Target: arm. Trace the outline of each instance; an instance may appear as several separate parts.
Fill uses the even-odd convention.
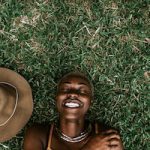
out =
[[[43,148],[43,146],[40,135],[40,128],[39,130],[38,126],[33,126],[29,128],[28,128],[25,135],[24,139],[23,148],[25,150],[42,150]]]

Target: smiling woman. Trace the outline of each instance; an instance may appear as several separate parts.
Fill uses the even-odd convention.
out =
[[[96,124],[94,125],[85,121],[85,115],[89,109],[91,102],[93,98],[93,86],[89,79],[83,74],[78,72],[72,72],[67,74],[59,81],[56,96],[56,104],[59,114],[59,120],[57,125],[51,124],[53,125],[43,124],[35,124],[27,130],[24,141],[24,149],[27,150],[66,150],[119,150],[123,150],[123,147],[120,136],[118,132],[101,124]]]
[[[70,73],[61,79],[61,80],[58,85],[58,87],[56,97],[56,102],[58,110],[58,111],[60,114],[60,119],[62,115],[63,117],[63,119],[69,117],[69,116],[75,119],[75,118],[78,119],[83,118],[88,109],[89,109],[92,97],[92,90],[91,85],[87,78],[80,73]]]

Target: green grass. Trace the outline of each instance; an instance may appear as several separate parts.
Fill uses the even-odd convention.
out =
[[[54,100],[56,85],[59,78],[65,73],[74,70],[81,70],[87,74],[91,79],[95,88],[95,97],[88,116],[89,120],[102,120],[119,129],[121,133],[126,150],[150,150],[150,121],[150,76],[148,73],[150,70],[150,21],[149,17],[150,5],[149,0],[134,0],[130,1],[122,0],[86,0],[81,2],[81,0],[44,0],[25,1],[17,0],[1,0],[0,7],[0,66],[9,68],[18,72],[26,78],[32,87],[34,100],[34,109],[33,114],[29,122],[24,129],[11,140],[0,144],[0,150],[18,150],[22,149],[24,130],[34,122],[54,121],[57,117]]]

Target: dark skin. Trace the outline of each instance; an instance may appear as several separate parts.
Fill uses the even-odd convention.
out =
[[[58,86],[56,97],[56,104],[59,114],[59,128],[61,132],[70,137],[75,137],[79,135],[84,129],[86,125],[85,119],[85,115],[87,112],[91,104],[91,101],[93,96],[92,92],[92,88],[87,78],[80,74],[70,74],[67,76],[63,77]],[[95,134],[95,127],[92,127],[92,131],[90,135],[85,139],[80,142],[73,143],[69,142],[67,142],[59,138],[57,134],[54,129],[54,131],[52,137],[52,141],[51,148],[54,150],[110,150],[123,150],[123,147],[121,139],[119,134],[117,131],[110,128],[106,128],[103,124],[99,124],[96,129],[97,129]],[[47,146],[50,127],[50,126],[46,124],[38,125],[35,124],[27,130],[24,140],[24,150],[45,150]],[[78,107],[70,107],[70,105],[68,104],[72,104],[72,102],[78,105]]]

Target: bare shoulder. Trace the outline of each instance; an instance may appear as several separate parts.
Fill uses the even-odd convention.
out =
[[[50,125],[45,123],[40,124],[38,123],[34,123],[33,125],[29,127],[26,131],[26,133],[30,135],[30,134],[33,135],[38,135],[42,134],[42,133],[47,131],[48,130],[49,130]]]
[[[35,123],[26,130],[24,138],[24,142],[23,147],[24,145],[24,150],[31,150],[29,149],[35,150],[33,149],[37,150],[41,150],[47,145],[47,141],[49,134],[50,125],[47,123],[40,124],[36,123]]]

